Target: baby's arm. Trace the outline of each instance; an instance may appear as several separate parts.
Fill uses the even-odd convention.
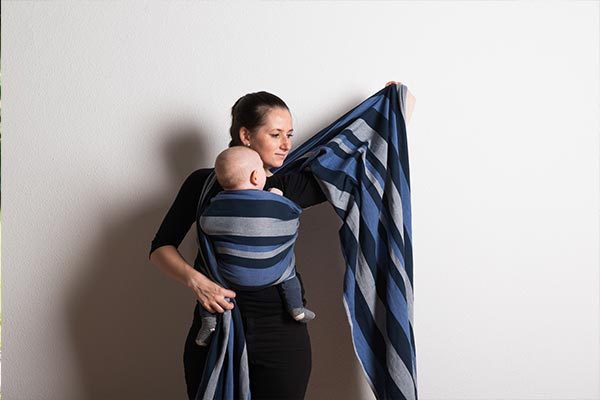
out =
[[[276,188],[271,188],[267,190],[270,192],[281,196],[283,196],[283,192],[280,189]]]

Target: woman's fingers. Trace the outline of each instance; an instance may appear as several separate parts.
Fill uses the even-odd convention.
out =
[[[234,291],[227,289],[221,287],[220,290],[221,288],[220,294],[225,297],[228,298],[234,298],[236,297],[236,293]]]
[[[386,83],[385,86],[385,87],[389,86],[393,84],[401,84],[401,82],[394,81],[390,81]]]
[[[225,310],[230,310],[234,308],[234,304],[229,299],[235,298],[236,295],[234,291],[227,289],[223,288],[219,286],[218,294],[215,295],[213,299],[214,300],[213,304],[213,308],[217,309],[221,314]]]
[[[230,310],[234,308],[234,304],[226,298],[225,297],[221,297],[218,299],[216,299],[216,305],[213,307],[221,309],[221,311],[217,311],[220,312],[224,312],[223,310]]]
[[[224,309],[217,304],[210,306],[210,309],[207,308],[208,311],[212,313],[223,313],[224,311]]]
[[[219,300],[216,296],[215,298],[201,302],[202,307],[208,311],[212,313],[222,313],[226,310],[232,309],[234,304],[229,302],[223,297]]]
[[[234,308],[234,304],[227,299],[236,298],[236,293],[233,291],[222,287],[204,276],[205,275],[197,274],[201,279],[197,280],[191,285],[199,301],[203,308],[212,313],[217,312],[222,313],[226,310],[230,310]]]
[[[207,305],[211,308],[209,309],[205,306],[208,311],[222,313],[226,310],[230,310],[234,308],[234,304],[227,299],[235,298],[236,294],[234,291],[224,288],[215,284],[215,289],[213,293],[210,297]]]

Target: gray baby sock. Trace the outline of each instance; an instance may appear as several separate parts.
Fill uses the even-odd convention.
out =
[[[296,321],[304,323],[308,322],[312,320],[316,317],[315,313],[306,308],[295,308],[290,310],[291,315]]]
[[[201,327],[197,335],[196,340],[196,344],[200,346],[208,346],[208,340],[212,334],[215,330],[216,326],[216,318],[203,318]]]

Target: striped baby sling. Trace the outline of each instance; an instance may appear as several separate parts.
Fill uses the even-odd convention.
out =
[[[301,208],[292,201],[282,196],[267,191],[257,190],[235,190],[221,192],[214,197],[199,218],[200,227],[212,245],[218,266],[214,273],[219,281],[227,282],[232,289],[247,290],[256,290],[281,283],[295,275],[295,263],[294,246],[298,233]]]
[[[285,173],[310,169],[320,184],[328,200],[343,223],[339,235],[346,266],[343,299],[351,330],[353,346],[366,378],[377,399],[418,399],[415,343],[413,331],[413,273],[410,186],[407,140],[405,118],[406,86],[398,84],[385,87],[308,140],[291,153],[282,167],[272,172]],[[208,356],[197,399],[250,399],[247,356],[241,317],[237,307],[222,314],[209,349]],[[213,272],[216,267],[212,245],[198,228],[200,250],[194,267],[224,285]],[[200,214],[215,191],[214,175],[207,180],[201,195],[198,207]]]

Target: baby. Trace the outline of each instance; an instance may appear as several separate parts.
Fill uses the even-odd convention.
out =
[[[261,158],[255,151],[246,147],[238,146],[227,149],[218,155],[215,164],[215,171],[218,182],[224,190],[213,198],[200,217],[200,227],[202,231],[212,243],[220,276],[234,289],[247,290],[256,290],[277,284],[289,314],[297,321],[305,323],[315,318],[315,314],[303,306],[300,283],[295,273],[294,243],[297,237],[301,210],[294,202],[282,196],[281,190],[273,188],[268,192],[263,190],[266,182],[266,175]],[[196,343],[201,346],[207,345],[209,337],[216,327],[216,316],[199,307],[202,320],[202,325],[196,339]]]

